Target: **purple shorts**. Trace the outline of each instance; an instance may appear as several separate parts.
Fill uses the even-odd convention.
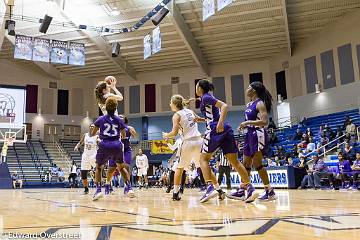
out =
[[[266,156],[267,135],[267,134],[264,128],[260,128],[262,129],[248,129],[248,131],[245,136],[244,143],[244,149],[243,151],[245,156],[252,157],[258,152],[261,151],[263,155],[265,154]]]
[[[116,140],[118,141],[102,141],[99,143],[99,147],[96,156],[96,162],[99,166],[106,164],[109,160],[109,166],[114,166],[114,162],[116,167],[116,163],[122,163],[123,161],[123,145],[120,141]]]
[[[233,131],[230,125],[226,123],[224,125],[224,131],[220,133],[217,133],[216,130],[217,122],[216,122],[209,124],[211,125],[207,127],[205,134],[201,152],[204,153],[211,153],[215,152],[217,148],[221,148],[221,149],[224,154],[237,153],[238,153],[238,150],[236,142]]]
[[[126,148],[124,151],[124,163],[125,163],[129,165],[131,164],[132,156],[132,150],[129,146],[129,148]]]

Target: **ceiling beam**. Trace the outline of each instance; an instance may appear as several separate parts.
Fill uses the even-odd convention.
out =
[[[185,44],[189,50],[194,60],[200,67],[204,73],[208,76],[210,76],[210,70],[207,61],[203,55],[199,46],[191,32],[183,17],[180,12],[177,5],[176,5],[175,1],[173,1],[169,4],[170,8],[169,6],[171,13],[171,19],[175,26],[179,34],[183,40]]]
[[[282,0],[282,8],[284,20],[285,28],[286,37],[288,44],[288,53],[291,58],[292,55],[292,46],[290,34],[289,29],[288,19],[287,8],[287,4],[286,0]]]
[[[101,36],[100,37],[98,33],[94,32],[87,31],[81,30],[81,31],[84,35],[89,37],[90,41],[94,43],[99,49],[103,51],[107,58],[111,60],[114,64],[117,67],[128,76],[131,80],[136,80],[136,71],[128,64],[126,60],[124,60],[121,56],[114,58],[111,55],[111,47],[109,43]],[[75,23],[75,24],[79,25],[79,23],[78,23],[73,19],[63,10],[61,6],[60,1],[56,1],[59,6],[59,9],[62,16],[70,21]]]

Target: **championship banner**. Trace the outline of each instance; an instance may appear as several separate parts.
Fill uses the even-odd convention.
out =
[[[24,36],[20,35],[16,35],[15,40],[14,58],[19,59],[28,60],[32,60],[32,54],[33,50],[32,41],[32,37]]]
[[[216,0],[203,0],[202,4],[203,8],[203,21],[204,21],[210,17],[211,16],[215,14],[215,3],[214,1]]]
[[[224,8],[230,4],[231,4],[233,0],[217,0],[217,7],[218,11],[222,10]]]
[[[69,64],[76,65],[84,66],[85,64],[85,44],[81,43],[70,42],[69,45]]]
[[[151,35],[149,34],[144,37],[144,60],[145,60],[149,57],[151,56],[152,52],[152,48]]]
[[[49,39],[35,38],[34,37],[33,44],[33,61],[45,62],[49,62],[50,58],[50,49],[51,49],[50,45],[50,41]]]
[[[152,54],[154,54],[160,51],[161,49],[161,33],[160,28],[159,26],[155,28],[152,33]]]
[[[51,63],[68,64],[68,43],[63,41],[53,40],[52,41],[51,47],[52,45],[51,54]]]
[[[268,169],[270,170],[267,170],[271,186],[275,187],[276,188],[288,188],[289,186],[288,173],[287,169],[272,169],[274,170]],[[251,183],[254,187],[259,188],[260,188],[264,187],[263,183],[257,171],[251,171]],[[231,186],[234,187],[238,187],[240,186],[241,178],[237,172],[232,172],[230,173],[231,177]],[[226,181],[225,174],[221,183],[221,187],[226,187]],[[218,180],[218,174],[217,172],[216,177]]]
[[[168,146],[166,141],[164,140],[153,140],[152,142],[151,153],[154,154],[172,154],[173,152]],[[170,144],[172,144],[172,146],[175,142],[175,140],[170,140]]]

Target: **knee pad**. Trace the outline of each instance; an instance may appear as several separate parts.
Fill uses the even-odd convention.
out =
[[[81,178],[82,180],[86,180],[87,178],[88,170],[81,170]]]
[[[263,169],[263,167],[265,166],[261,165],[255,168],[257,171],[258,171],[262,169]]]

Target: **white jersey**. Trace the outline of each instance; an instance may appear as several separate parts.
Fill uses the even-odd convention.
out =
[[[196,137],[200,137],[201,135],[198,129],[198,124],[194,121],[195,117],[195,115],[193,111],[189,109],[184,108],[184,109],[177,111],[177,115],[178,113],[180,117],[180,132],[181,136],[183,139],[184,140]]]
[[[146,155],[144,154],[140,155],[137,155],[136,158],[136,165],[138,169],[147,169],[149,167],[148,163],[148,159]]]
[[[86,155],[96,155],[97,149],[97,142],[98,136],[96,135],[91,137],[89,134],[90,133],[85,133],[84,142],[84,150],[83,154]]]

